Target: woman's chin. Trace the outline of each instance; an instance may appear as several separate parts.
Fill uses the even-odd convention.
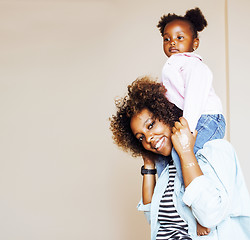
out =
[[[171,154],[171,150],[164,150],[166,151],[162,150],[164,151],[159,151],[153,152],[159,155],[166,156],[170,156]]]
[[[171,152],[169,153],[163,153],[159,155],[165,156],[168,157],[166,156],[170,156]]]

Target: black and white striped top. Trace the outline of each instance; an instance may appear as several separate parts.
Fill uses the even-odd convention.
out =
[[[158,217],[158,220],[160,224],[160,227],[157,235],[156,240],[174,240],[172,239],[179,240],[192,240],[188,233],[188,226],[186,222],[181,218],[176,209],[173,202],[174,182],[175,177],[176,173],[176,169],[174,165],[172,159],[169,164],[169,179],[168,184],[160,202]]]

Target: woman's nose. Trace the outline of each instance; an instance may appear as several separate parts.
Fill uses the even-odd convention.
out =
[[[150,134],[146,135],[145,138],[147,143],[151,143],[151,142],[153,138],[154,137]]]

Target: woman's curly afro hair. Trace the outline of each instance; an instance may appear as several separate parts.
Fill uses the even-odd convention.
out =
[[[159,29],[162,36],[163,38],[165,26],[169,23],[175,20],[181,20],[186,21],[190,23],[191,29],[193,32],[193,38],[197,38],[198,36],[198,32],[202,31],[207,25],[207,22],[204,16],[199,8],[195,8],[187,11],[186,12],[185,16],[178,15],[174,14],[163,15],[160,20],[157,26]]]
[[[182,115],[182,111],[173,104],[169,102],[165,96],[166,91],[165,87],[161,84],[153,80],[146,76],[146,77],[136,79],[132,84],[128,86],[128,94],[123,98],[118,99],[115,103],[117,108],[117,113],[110,118],[110,129],[113,134],[113,139],[116,144],[125,151],[130,151],[134,157],[139,156],[143,154],[147,154],[149,152],[144,149],[142,145],[134,135],[130,127],[130,121],[132,117],[136,114],[140,113],[143,109],[147,109],[154,114],[153,116],[171,127],[174,127],[174,122],[179,120]]]

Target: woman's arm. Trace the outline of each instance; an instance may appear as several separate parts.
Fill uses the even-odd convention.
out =
[[[235,189],[235,162],[234,155],[230,148],[226,147],[220,142],[211,143],[209,146],[213,146],[209,150],[208,156],[213,165],[204,157],[203,161],[200,155],[199,163],[201,164],[201,169],[198,164],[195,156],[193,152],[193,148],[195,141],[196,133],[193,135],[189,130],[187,121],[183,118],[180,118],[180,122],[175,124],[173,129],[172,142],[180,158],[182,168],[184,183],[186,188],[183,200],[192,210],[193,214],[200,224],[209,228],[216,226],[228,216],[230,208],[230,197],[232,189]],[[226,170],[222,161],[226,161],[227,165]]]
[[[181,122],[176,122],[175,125],[172,130],[173,133],[171,138],[172,140],[173,145],[178,154],[180,158],[182,170],[182,173],[184,181],[185,187],[187,187],[195,178],[200,176],[203,175],[203,174],[198,164],[193,150],[196,138],[197,132],[196,130],[194,134],[193,135],[190,131],[187,120],[181,116],[180,121]]]
[[[150,174],[145,174],[143,175],[142,192],[142,200],[144,205],[151,203],[152,198],[156,181],[155,176],[156,175]],[[147,169],[155,169],[155,164],[154,157],[148,156],[143,156],[144,164],[144,168]]]

